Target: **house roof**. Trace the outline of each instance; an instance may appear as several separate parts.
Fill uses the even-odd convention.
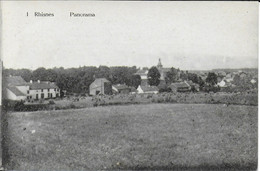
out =
[[[148,74],[148,70],[146,70],[140,69],[142,70],[138,70],[134,75],[146,76]]]
[[[113,87],[114,87],[118,90],[128,89],[132,89],[126,85],[122,84],[118,84],[120,85],[113,85]]]
[[[28,85],[28,83],[20,76],[9,76],[11,77],[6,77],[6,80],[5,80],[7,84],[7,85],[16,86]]]
[[[159,91],[159,89],[155,86],[140,86],[141,88],[144,92],[153,91]]]
[[[173,83],[168,87],[173,88],[173,87],[180,88],[190,88],[190,85],[188,83],[184,82],[179,82],[181,83]]]
[[[131,88],[131,92],[138,92],[136,88],[134,87],[129,87]]]
[[[17,96],[25,96],[25,94],[24,94],[18,89],[15,87],[11,86],[6,89],[8,89],[12,92]]]
[[[105,78],[96,78],[94,81],[95,84],[100,84],[106,82],[111,82],[109,81]]]
[[[90,84],[95,85],[95,87],[101,86],[101,83],[110,83],[110,81],[109,81],[105,78],[97,78]]]
[[[30,89],[32,90],[45,89],[56,89],[54,88],[58,89],[59,87],[53,83],[49,82],[43,82],[37,83],[39,82],[35,82],[28,84],[30,85]]]

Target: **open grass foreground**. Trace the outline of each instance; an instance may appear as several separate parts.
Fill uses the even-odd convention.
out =
[[[118,169],[141,170],[161,170],[165,169],[180,170],[255,170],[257,163],[257,106],[246,106],[232,105],[226,106],[219,104],[148,104],[144,105],[112,106],[69,110],[7,113],[8,126],[6,143],[6,161],[5,165],[7,169],[18,170],[113,170]]]

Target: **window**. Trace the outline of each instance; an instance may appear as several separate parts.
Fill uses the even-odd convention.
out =
[[[41,89],[41,92],[43,92],[43,89]]]
[[[50,90],[51,89],[48,89],[48,93]]]
[[[29,94],[29,90],[27,90],[27,94]]]
[[[53,90],[56,91],[56,88]]]

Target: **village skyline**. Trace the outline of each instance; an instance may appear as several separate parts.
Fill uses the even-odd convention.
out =
[[[71,68],[89,67],[97,67],[97,68],[101,66],[112,67],[136,67],[138,69],[148,68],[148,69],[152,67],[157,65],[156,63],[153,65],[149,67],[150,66],[146,66],[128,65],[110,65],[112,66],[106,65],[83,65],[67,67],[61,66],[48,67],[40,66],[35,68],[25,67],[18,68],[12,67],[5,67],[3,62],[3,68],[6,69],[11,69],[18,70],[22,69],[35,70],[39,68],[51,69],[58,68],[70,69]],[[229,67],[223,68],[219,67],[208,69],[184,69],[179,67],[167,65],[170,66],[168,67],[166,65],[162,65],[166,68],[172,68],[172,67],[178,69],[190,71],[205,71],[220,70],[224,70],[228,69],[233,70],[253,69],[258,69],[258,66],[252,67]],[[160,59],[162,58],[157,58]]]

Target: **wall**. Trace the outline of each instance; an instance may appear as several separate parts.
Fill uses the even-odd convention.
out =
[[[32,99],[36,99],[36,94],[38,94],[38,99],[41,99],[41,94],[44,93],[44,99],[47,99],[51,97],[48,97],[48,93],[51,93],[52,93],[52,98],[56,98],[56,96],[57,92],[60,96],[60,91],[54,91],[54,89],[49,89],[49,92],[48,91],[48,89],[43,89],[43,93],[41,90],[42,89],[37,90],[29,90],[29,95],[32,96]]]
[[[22,100],[26,100],[26,96],[16,96],[13,92],[8,89],[6,89],[6,98],[10,100],[14,100],[18,101]]]
[[[27,91],[29,90],[29,86],[16,86],[17,90],[18,88],[22,93],[27,95]]]

